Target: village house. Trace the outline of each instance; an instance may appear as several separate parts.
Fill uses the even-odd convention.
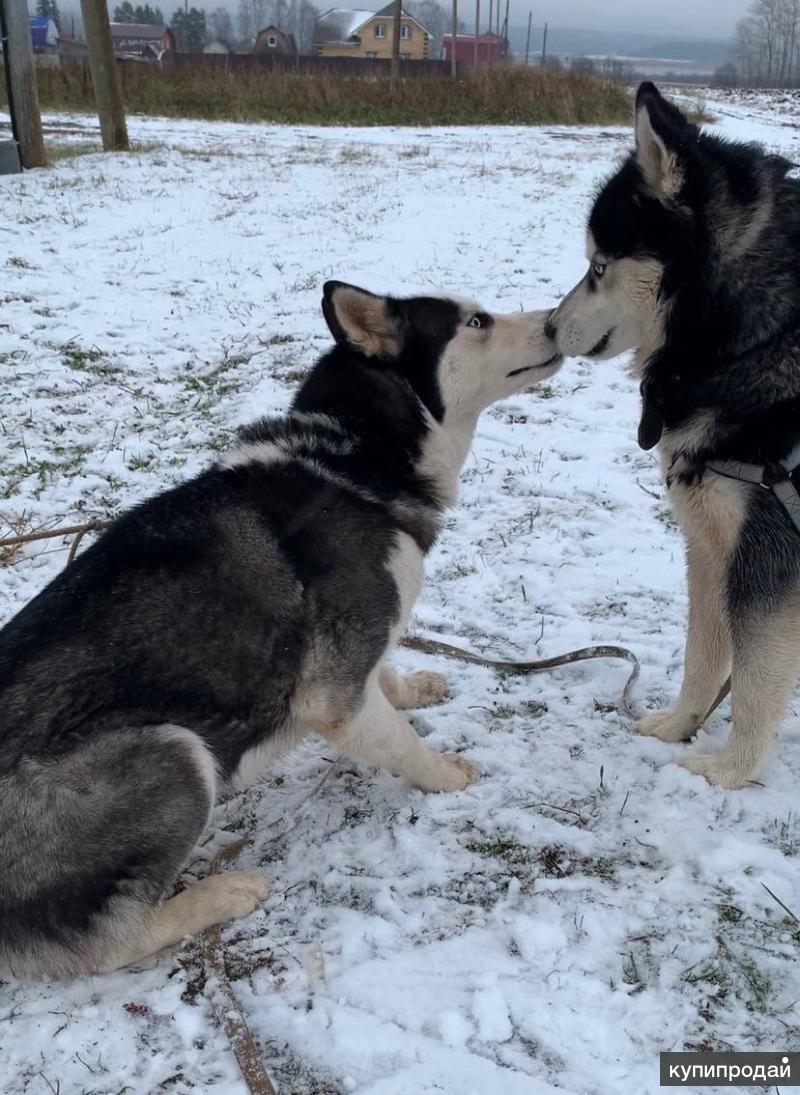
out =
[[[286,56],[296,56],[298,51],[293,34],[285,32],[275,25],[269,25],[257,33],[253,52],[257,54],[278,54]]]
[[[478,64],[492,64],[505,60],[507,56],[508,44],[507,40],[501,36],[490,32],[477,36],[478,58]],[[472,34],[458,33],[456,37],[456,61],[460,64],[473,64],[475,60],[476,35]],[[442,41],[442,58],[449,61],[452,54],[452,34],[444,34]]]
[[[165,52],[174,52],[176,48],[175,36],[169,26],[162,24],[111,23],[110,27],[115,57],[158,59]]]
[[[35,54],[56,54],[59,46],[59,31],[55,22],[51,17],[34,15],[30,17],[30,24],[32,48]]]
[[[394,21],[394,5],[390,4],[377,12],[360,10],[332,9],[320,16],[315,23],[313,42],[313,53],[326,57],[356,57],[372,59],[391,58]],[[430,33],[420,22],[402,9],[400,24],[400,38],[401,60],[424,59],[429,56]]]
[[[59,41],[59,61],[61,65],[85,63],[88,59],[88,53],[85,41],[78,39],[67,33],[61,33]]]

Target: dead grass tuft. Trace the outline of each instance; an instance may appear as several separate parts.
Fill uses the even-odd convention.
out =
[[[432,76],[405,80],[393,91],[387,79],[325,73],[295,73],[256,68],[230,72],[206,66],[164,70],[148,65],[120,66],[125,104],[130,113],[211,119],[254,120],[298,124],[349,125],[596,124],[629,123],[632,105],[625,91],[613,83],[592,76],[554,70],[504,66],[469,72],[457,81]],[[86,67],[77,66],[39,70],[39,96],[46,109],[94,110],[92,84]]]

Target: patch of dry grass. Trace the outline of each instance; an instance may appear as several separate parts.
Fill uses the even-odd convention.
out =
[[[317,73],[296,73],[257,68],[229,72],[209,66],[162,69],[146,65],[120,66],[126,108],[129,112],[180,117],[340,125],[607,124],[630,122],[631,106],[627,92],[611,82],[582,74],[501,65],[468,73],[456,81],[436,76],[405,79],[393,90],[387,78]],[[40,100],[46,109],[94,110],[94,102],[89,71],[81,65],[60,69],[43,69],[38,72]]]

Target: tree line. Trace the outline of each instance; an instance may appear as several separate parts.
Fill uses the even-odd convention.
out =
[[[737,24],[729,62],[715,72],[715,82],[720,84],[771,87],[795,86],[800,84],[800,0],[753,0],[748,13]]]
[[[35,10],[37,15],[47,17],[52,19],[60,31],[62,26],[62,19],[61,14],[57,0],[37,0]]]

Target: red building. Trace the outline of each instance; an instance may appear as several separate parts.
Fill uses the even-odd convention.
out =
[[[506,39],[494,33],[487,33],[477,36],[479,64],[490,64],[506,59],[508,44]],[[475,47],[476,39],[475,35],[460,33],[456,35],[456,59],[458,63],[472,64],[475,59]],[[442,53],[445,60],[451,60],[452,44],[452,34],[444,34],[442,41]]]
[[[132,58],[159,59],[163,53],[176,51],[176,43],[174,33],[168,25],[112,23],[110,27],[114,53],[117,58]]]

